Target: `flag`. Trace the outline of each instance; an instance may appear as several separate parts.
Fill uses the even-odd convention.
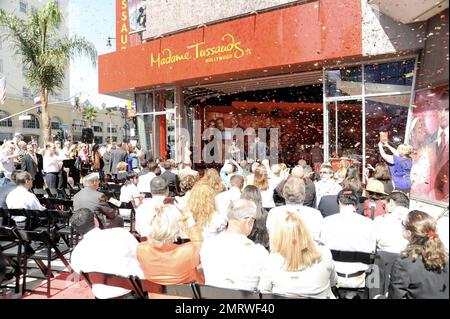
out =
[[[34,100],[34,105],[37,106],[41,104],[41,97],[39,96],[37,97],[35,97]]]
[[[3,75],[3,77],[0,77],[0,104],[3,105],[6,99],[6,79]]]

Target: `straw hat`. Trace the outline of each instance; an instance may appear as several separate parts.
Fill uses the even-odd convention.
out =
[[[384,186],[382,182],[376,179],[371,178],[371,179],[368,180],[365,190],[371,192],[385,195],[389,195],[386,193],[385,194]]]

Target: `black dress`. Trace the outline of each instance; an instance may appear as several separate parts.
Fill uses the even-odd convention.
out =
[[[420,257],[413,261],[411,257],[399,257],[394,263],[392,267],[390,279],[388,298],[393,299],[449,299],[449,273],[448,262],[443,271],[435,271],[427,270]]]

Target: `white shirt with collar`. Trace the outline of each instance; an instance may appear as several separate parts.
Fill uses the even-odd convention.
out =
[[[274,293],[284,295],[288,297],[308,297],[324,299],[336,299],[330,288],[337,284],[337,276],[334,263],[330,250],[324,246],[318,246],[317,248],[321,256],[321,260],[309,267],[300,271],[286,271],[284,266],[285,258],[278,253],[273,253],[268,256],[264,263],[264,270],[259,283],[259,290],[262,292]]]
[[[26,188],[22,186],[18,186],[9,193],[6,199],[6,204],[9,209],[26,209],[43,211],[47,209],[41,205],[37,197]]]
[[[137,187],[140,193],[151,193],[150,184],[151,180],[155,177],[156,177],[156,174],[152,172],[149,172],[149,173],[139,176],[138,184]]]
[[[269,211],[266,223],[266,227],[269,233],[269,237],[273,228],[275,221],[278,216],[284,216],[280,213],[287,211],[295,213],[300,217],[311,234],[316,241],[319,241],[323,225],[323,217],[319,211],[313,208],[299,204],[289,204],[280,206],[273,208]]]
[[[342,212],[324,218],[323,226],[320,238],[321,242],[331,250],[344,251],[354,251],[370,253],[374,252],[376,245],[376,241],[373,221],[371,219],[358,214],[352,211],[340,211]],[[336,262],[335,263],[337,272],[345,274],[352,274],[367,269],[367,265],[360,263]],[[338,285],[342,287],[364,287],[365,283],[365,274],[350,278],[338,277]]]
[[[321,180],[317,182],[316,182],[315,186],[316,190],[316,205],[315,203],[316,208],[318,208],[320,201],[323,196],[330,195],[337,195],[342,189],[341,185],[340,185],[335,181],[331,179],[327,180]]]
[[[232,187],[228,190],[220,193],[216,195],[215,200],[217,211],[225,215],[227,214],[227,210],[230,203],[235,200],[239,199],[241,195],[241,191],[236,187]]]
[[[257,288],[263,268],[264,262],[268,255],[267,250],[262,246],[255,243],[242,234],[232,233],[225,231],[216,236],[207,239],[203,242],[200,254],[200,257],[205,277],[205,284],[213,286],[234,289],[253,290]]]
[[[402,222],[409,212],[408,208],[397,206],[391,213],[387,213],[374,219],[375,234],[377,243],[378,250],[394,253],[399,253],[407,247],[408,241],[403,237],[402,233]]]
[[[100,230],[99,228],[95,228],[83,236],[83,238],[74,249],[71,256],[71,265],[76,272],[93,272],[93,271],[124,276],[134,275],[143,278],[143,273],[136,256],[136,250],[139,243],[132,234],[122,228],[116,228]],[[102,299],[112,298],[124,295],[131,291],[122,288],[103,285],[99,284],[95,284],[92,288],[93,293],[97,298]]]
[[[147,237],[149,233],[149,224],[151,220],[154,215],[154,210],[156,205],[162,205],[166,197],[162,195],[155,195],[151,198],[144,199],[141,205],[136,209],[135,224],[135,228],[138,233],[142,236]]]
[[[0,150],[0,172],[4,172],[5,176],[9,179],[11,178],[11,174],[15,171],[15,164],[13,159],[10,157],[14,155],[14,154],[8,150]]]
[[[56,155],[51,156],[47,154],[43,158],[43,171],[46,173],[59,173],[60,169],[60,164],[59,166],[60,161],[59,157],[55,154]]]

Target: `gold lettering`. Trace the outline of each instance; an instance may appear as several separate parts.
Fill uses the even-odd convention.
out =
[[[122,21],[127,21],[127,12],[125,11],[123,12],[122,13]]]
[[[121,37],[121,44],[127,44],[128,42],[128,35],[126,34],[122,34]]]
[[[245,54],[244,50],[240,47],[241,42],[239,41],[234,44],[235,49],[238,50],[234,53],[234,57],[237,59],[238,59],[242,58]]]
[[[122,33],[128,33],[127,25],[125,23],[122,25],[121,32]]]
[[[122,0],[122,8],[123,10],[127,9],[127,0]]]
[[[160,55],[158,52],[158,56],[156,60],[154,59],[153,54],[152,52],[151,57],[151,66],[152,68],[155,63],[159,64],[158,65],[158,69],[160,66]]]

